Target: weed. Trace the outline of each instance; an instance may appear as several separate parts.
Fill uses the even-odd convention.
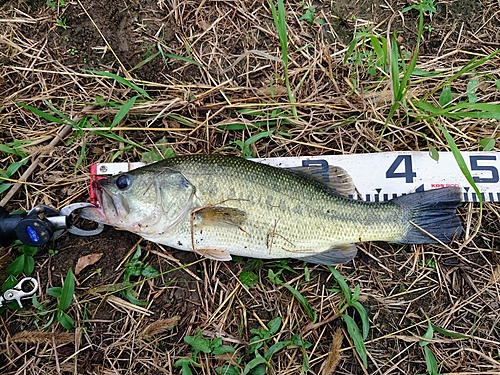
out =
[[[222,338],[218,338],[211,340],[203,338],[200,330],[196,336],[185,336],[184,341],[191,346],[193,351],[192,356],[179,359],[174,363],[174,367],[181,367],[182,375],[192,375],[191,367],[200,367],[198,360],[198,354],[201,352],[206,354],[219,355],[227,353],[234,353],[235,349],[230,346],[222,344]],[[226,369],[232,373],[236,370],[233,366],[227,366]],[[219,369],[216,373],[223,374],[227,374]]]
[[[58,254],[59,252],[58,250],[50,249],[48,251],[49,255],[54,256]]]
[[[145,258],[141,260],[141,247],[137,245],[137,249],[132,257],[125,265],[124,282],[131,285],[120,292],[125,299],[136,305],[141,306],[147,305],[147,302],[141,301],[137,298],[137,294],[133,289],[134,286],[131,281],[131,277],[136,277],[143,276],[147,278],[153,278],[158,276],[159,272],[151,266],[144,263]]]
[[[249,374],[255,375],[266,374],[270,359],[274,354],[287,347],[293,347],[301,349],[303,356],[302,372],[305,372],[309,370],[309,363],[306,351],[312,344],[308,342],[303,342],[299,335],[293,334],[290,340],[279,341],[268,347],[268,343],[281,327],[282,321],[281,317],[277,317],[269,322],[266,327],[264,327],[257,329],[251,329],[250,332],[254,335],[249,342],[250,346],[246,353],[255,355],[255,358],[248,362],[245,367],[243,373],[244,375]],[[263,356],[259,351],[260,349],[264,349]]]
[[[258,281],[259,278],[257,274],[256,274],[252,271],[242,271],[239,276],[239,278],[243,285],[244,285],[248,288],[250,288],[256,285]]]
[[[495,146],[496,142],[495,138],[484,138],[480,140],[479,143],[480,150],[485,151],[492,151]]]
[[[448,337],[458,339],[465,339],[470,337],[463,335],[459,334],[445,330],[433,324],[428,319],[428,327],[426,332],[419,341],[419,346],[423,347],[424,353],[427,369],[428,375],[441,375],[438,370],[438,365],[436,359],[434,355],[429,347],[430,341],[428,340],[432,340],[434,336],[434,330]]]
[[[229,146],[223,147],[223,149],[231,149],[239,153],[241,157],[250,158],[255,156],[253,151],[252,144],[263,138],[268,137],[274,133],[273,129],[268,131],[262,132],[253,135],[244,141],[239,140],[231,141]],[[237,146],[230,146],[235,144]]]
[[[64,19],[57,19],[56,22],[57,26],[63,28],[65,31],[67,28],[66,21],[65,17]]]
[[[285,84],[287,91],[289,100],[292,105],[292,113],[294,118],[298,119],[297,108],[293,105],[295,101],[294,95],[290,85],[288,70],[288,44],[287,33],[286,18],[283,0],[277,0],[277,10],[273,0],[270,1],[270,2],[273,19],[278,33],[282,53],[282,57],[284,69],[284,74]]]
[[[55,1],[48,0],[47,2],[46,0],[46,5],[53,10],[55,10],[57,6],[61,7],[65,7],[66,6],[66,2],[63,0],[57,0],[57,2]]]
[[[4,144],[0,144],[0,153],[3,153],[9,155],[9,159],[12,161],[6,169],[0,169],[0,181],[11,181],[11,177],[23,166],[28,162],[29,156],[22,150],[22,146],[31,142],[27,141],[19,141],[15,141],[10,143]],[[2,182],[0,185],[0,194],[9,189],[11,185],[10,182]],[[21,158],[15,162],[14,160]]]
[[[334,267],[330,266],[329,267],[341,290],[331,289],[328,291],[335,292],[341,291],[345,299],[337,306],[339,314],[347,325],[349,335],[354,343],[356,351],[362,360],[366,369],[367,366],[367,354],[364,342],[368,336],[369,328],[369,324],[368,315],[363,305],[358,300],[360,293],[360,287],[358,283],[355,288],[353,292],[352,292],[342,276]],[[362,324],[362,330],[360,331],[359,327],[351,316],[347,315],[346,311],[349,307],[353,307],[357,312],[360,317]]]
[[[33,256],[37,252],[37,247],[33,247],[25,245],[16,248],[22,253],[7,267],[6,272],[8,275],[17,276],[23,273],[27,276],[29,276],[34,272],[35,262]]]
[[[168,144],[167,140],[163,136],[154,146],[154,148],[149,151],[143,153],[141,158],[145,163],[150,163],[173,157],[175,156],[175,152],[172,148],[167,146]]]
[[[284,283],[279,277],[283,270],[279,270],[276,274],[272,269],[269,269],[268,274],[269,279],[273,284],[285,287],[298,301],[301,304],[310,320],[314,323],[317,319],[317,314],[312,308],[307,300],[298,290],[293,287],[289,285]]]
[[[315,22],[316,21],[320,26],[324,24],[324,21],[320,18],[315,17],[316,6],[309,6],[303,5],[305,13],[300,17],[300,20],[304,20],[309,24],[307,25],[312,26]]]

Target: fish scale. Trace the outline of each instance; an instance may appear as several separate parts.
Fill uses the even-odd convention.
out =
[[[194,251],[213,259],[228,260],[234,255],[262,258],[296,258],[316,263],[336,264],[350,260],[356,253],[355,243],[369,241],[384,241],[404,243],[432,243],[436,241],[420,230],[419,225],[441,241],[448,241],[461,231],[461,224],[454,212],[460,201],[460,193],[454,188],[412,194],[382,203],[368,203],[342,197],[319,180],[302,174],[238,158],[219,155],[190,155],[168,159],[98,182],[97,189],[101,190],[101,208],[87,209],[82,214],[90,219],[134,232],[149,240],[183,250]],[[125,190],[118,189],[117,182],[120,176],[131,183]]]

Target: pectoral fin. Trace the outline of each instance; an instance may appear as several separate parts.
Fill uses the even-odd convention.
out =
[[[196,227],[217,226],[222,227],[237,227],[241,229],[241,227],[246,219],[246,213],[243,211],[232,207],[216,206],[209,206],[197,210],[194,214],[194,223]]]
[[[232,260],[232,259],[231,255],[227,252],[223,250],[213,249],[196,249],[196,251],[195,252],[207,258],[220,261],[228,261]]]
[[[335,265],[345,263],[349,261],[354,258],[357,253],[357,247],[353,244],[347,244],[345,245],[335,246],[324,252],[305,257],[295,258],[297,259],[312,263],[318,264],[329,265]]]

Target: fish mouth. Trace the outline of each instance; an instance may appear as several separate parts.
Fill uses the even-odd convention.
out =
[[[123,218],[123,214],[126,214],[128,210],[124,210],[124,206],[121,199],[107,191],[107,189],[97,181],[92,181],[92,187],[96,196],[98,205],[94,207],[83,208],[80,213],[80,216],[85,219],[108,225],[115,225]],[[126,211],[122,213],[119,211]]]

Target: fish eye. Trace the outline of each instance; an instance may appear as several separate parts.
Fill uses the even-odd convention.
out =
[[[122,175],[117,178],[115,183],[118,189],[121,190],[125,190],[129,188],[131,184],[131,181],[129,176],[127,175]]]

